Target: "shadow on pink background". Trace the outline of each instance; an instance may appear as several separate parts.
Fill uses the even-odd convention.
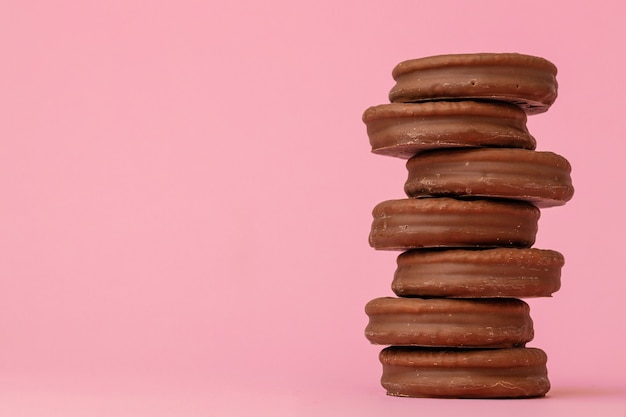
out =
[[[515,5],[502,2],[321,2],[117,1],[8,1],[0,3],[0,190],[0,416],[226,416],[413,415],[417,412],[441,415],[571,415],[624,416],[626,408],[625,318],[623,164],[623,108],[626,29],[621,1],[598,3],[530,1]],[[368,106],[386,103],[394,64],[409,58],[457,52],[520,52],[545,57],[559,66],[559,99],[547,113],[530,117],[528,125],[541,150],[557,151],[572,163],[576,195],[567,206],[543,210],[536,247],[561,251],[566,256],[562,289],[551,299],[529,300],[536,336],[531,344],[548,352],[552,390],[546,399],[519,401],[399,399],[387,397],[379,384],[378,350],[363,337],[366,301],[389,294],[397,253],[376,252],[367,245],[372,209],[379,201],[403,197],[404,161],[371,154],[361,114]]]

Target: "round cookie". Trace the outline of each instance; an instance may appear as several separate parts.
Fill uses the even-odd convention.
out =
[[[535,114],[547,111],[557,97],[558,84],[556,79],[557,69],[554,64],[542,58],[514,53],[479,53],[475,54],[461,54],[441,55],[409,60],[400,63],[393,69],[392,74],[396,83],[389,93],[390,102],[413,102],[437,100],[474,99],[509,102],[518,105],[528,114]]]
[[[373,208],[373,220],[369,237],[369,243],[374,249],[391,250],[405,250],[413,248],[446,247],[529,247],[534,244],[540,215],[539,209],[530,203],[481,199],[475,200],[460,200],[444,197],[439,198],[414,198],[384,201]]]
[[[543,152],[521,149],[491,148],[477,148],[473,149],[436,150],[416,155],[407,161],[408,177],[404,187],[406,194],[411,197],[436,196],[481,197],[503,198],[528,201],[541,208],[563,205],[572,198],[574,191],[570,174],[571,166],[566,159],[552,152]]]
[[[535,149],[536,141],[526,127],[527,117],[525,112],[517,106],[505,103],[468,101],[437,101],[418,103],[392,103],[369,107],[363,114],[362,119],[366,126],[372,152],[376,154],[398,157],[407,159],[423,150],[441,148],[470,147],[501,147]]]
[[[397,259],[397,265],[392,284],[393,293],[401,297],[458,297],[462,298],[501,297],[525,298],[530,297],[548,297],[561,288],[561,270],[564,264],[564,256],[557,251],[532,248],[492,248],[494,249],[476,250],[453,249],[447,250],[412,250],[400,254]]]
[[[365,312],[370,318],[365,330],[365,336],[373,344],[401,346],[446,347],[501,348],[519,347],[532,340],[534,333],[532,320],[529,313],[530,308],[524,301],[512,298],[486,299],[408,298],[380,297],[366,303]]]
[[[546,366],[547,356],[543,350],[535,348],[438,350],[423,348],[387,347],[380,352],[379,358],[383,368],[381,383],[388,395],[410,397],[461,398],[521,398],[542,397],[549,391],[550,387]]]

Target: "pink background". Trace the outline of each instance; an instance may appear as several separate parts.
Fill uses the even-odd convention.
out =
[[[623,169],[626,38],[623,2],[377,1],[128,1],[58,1],[4,0],[0,10],[0,416],[304,416],[457,415],[480,416],[573,415],[624,416],[626,412],[625,310]],[[543,210],[536,247],[559,250],[566,256],[562,290],[550,299],[529,300],[537,337],[531,344],[548,352],[552,390],[547,399],[519,401],[403,399],[387,397],[379,383],[378,346],[371,346],[363,336],[366,301],[390,294],[396,253],[373,251],[367,243],[373,205],[388,198],[403,198],[404,161],[371,154],[361,114],[369,106],[386,102],[394,64],[409,58],[458,52],[519,52],[546,57],[559,67],[559,98],[549,112],[529,118],[528,126],[542,150],[556,151],[572,162],[576,194],[568,206]]]

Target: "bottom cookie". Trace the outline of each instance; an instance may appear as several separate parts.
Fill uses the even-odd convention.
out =
[[[387,391],[388,395],[410,397],[456,398],[527,398],[544,396],[550,389],[546,366],[547,356],[541,349],[533,348],[479,349],[440,349],[390,346],[380,352],[380,360],[383,366],[382,385]]]

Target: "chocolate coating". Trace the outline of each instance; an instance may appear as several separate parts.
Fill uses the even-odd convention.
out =
[[[441,55],[409,60],[400,63],[391,71],[396,84],[391,90],[389,96],[391,102],[412,102],[438,100],[475,99],[510,102],[523,108],[527,114],[535,114],[547,111],[556,99],[558,87],[556,79],[557,69],[555,65],[543,58],[514,53],[479,53],[477,54],[463,54]]]
[[[539,209],[531,204],[522,202],[481,200],[459,200],[444,197],[440,198],[415,198],[383,201],[373,209],[373,220],[369,240],[370,245],[376,249],[393,250],[405,250],[413,248],[448,247],[531,247],[535,240],[540,214]]]
[[[523,346],[534,338],[533,323],[529,314],[529,306],[522,300],[510,298],[490,299],[456,299],[434,298],[430,299],[382,297],[374,299],[367,303],[365,310],[370,319],[365,331],[366,338],[374,344],[405,346],[495,348]]]
[[[572,168],[566,159],[552,152],[541,152],[522,149],[482,148],[480,149],[462,149],[433,151],[419,154],[407,161],[408,177],[404,187],[406,194],[411,197],[434,196],[481,197],[505,198],[528,201],[542,208],[563,205],[572,198],[574,191],[570,174]]]
[[[482,297],[513,297],[517,298],[536,297],[548,297],[561,288],[561,271],[565,258],[558,252],[552,250],[508,248],[493,248],[495,249],[475,250],[452,249],[440,251],[426,250],[414,250],[405,252],[399,255],[392,285],[393,292],[400,297],[459,297],[463,298]]]
[[[379,359],[383,366],[381,382],[388,395],[412,397],[465,398],[520,398],[543,397],[550,388],[546,365],[548,356],[539,348],[521,348],[478,350],[442,350],[418,348],[388,347],[380,352]]]
[[[367,127],[367,132],[373,153],[403,158],[408,158],[424,150],[440,148],[471,147],[502,147],[536,149],[536,140],[528,131],[526,125],[527,117],[524,111],[517,106],[504,103],[496,103],[469,101],[438,101],[406,104],[398,103],[385,104],[371,107],[365,111],[362,118]]]

